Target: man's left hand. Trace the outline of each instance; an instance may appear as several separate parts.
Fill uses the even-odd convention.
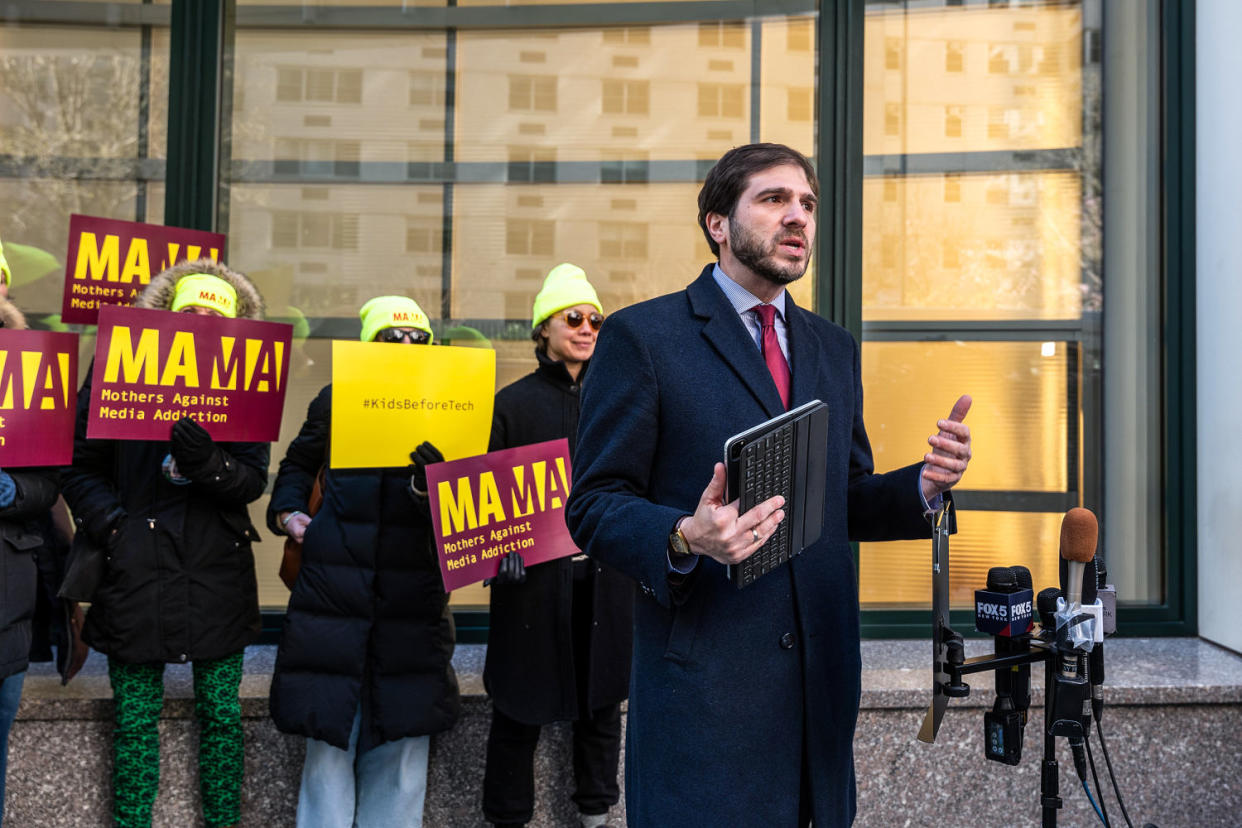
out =
[[[962,395],[955,404],[948,418],[937,421],[938,433],[927,439],[933,450],[925,455],[920,484],[925,499],[930,502],[937,496],[949,490],[960,481],[972,456],[970,428],[963,421],[973,401],[969,395]]]

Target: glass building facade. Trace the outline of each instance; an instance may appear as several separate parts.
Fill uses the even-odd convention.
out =
[[[1182,277],[1165,256],[1165,112],[1178,101],[1167,81],[1163,3],[1091,0],[815,0],[600,3],[269,2],[131,3],[43,1],[0,4],[0,239],[47,250],[63,263],[70,213],[213,228],[228,235],[228,263],[256,281],[274,317],[299,328],[281,440],[273,446],[273,473],[316,391],[330,380],[330,340],[358,336],[357,308],[373,295],[408,293],[428,311],[442,341],[475,328],[497,349],[499,386],[531,371],[530,306],[546,271],[563,260],[585,267],[608,311],[685,286],[711,257],[695,219],[697,189],[715,158],[750,140],[786,142],[814,159],[824,185],[816,261],[792,290],[795,300],[848,327],[862,342],[867,421],[878,469],[905,465],[923,454],[927,433],[961,393],[971,393],[975,457],[958,496],[960,534],[953,540],[953,600],[965,608],[991,566],[1025,564],[1039,587],[1055,584],[1060,517],[1070,506],[1087,505],[1103,515],[1101,549],[1127,614],[1156,631],[1186,623],[1185,569],[1195,553],[1176,534],[1185,508],[1167,497],[1179,415],[1166,400],[1179,355],[1165,322]],[[931,592],[927,543],[861,544],[859,573],[865,630],[922,634]],[[12,295],[38,326],[57,326],[64,273],[19,271]],[[288,595],[276,576],[281,543],[270,537],[256,547],[264,608],[278,614]],[[476,587],[455,592],[452,603],[466,615],[486,608],[486,591]],[[259,526],[267,498],[252,508]]]

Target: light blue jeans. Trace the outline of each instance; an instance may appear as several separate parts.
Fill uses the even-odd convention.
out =
[[[5,779],[7,768],[8,737],[11,725],[15,718],[21,695],[25,672],[19,672],[0,681],[0,822],[3,822],[5,791]]]
[[[322,741],[308,738],[297,810],[297,828],[422,828],[430,736],[409,737],[379,745],[357,757],[356,752],[361,718],[360,711],[355,714],[348,750],[342,750]]]

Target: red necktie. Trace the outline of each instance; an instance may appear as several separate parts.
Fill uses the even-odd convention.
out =
[[[780,395],[785,409],[789,409],[791,398],[791,374],[789,366],[781,349],[775,326],[776,307],[768,304],[760,304],[751,309],[759,315],[762,333],[761,344],[762,354]]]

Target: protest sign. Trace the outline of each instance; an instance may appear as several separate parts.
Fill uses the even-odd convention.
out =
[[[519,551],[526,566],[578,553],[566,527],[564,513],[572,475],[566,438],[555,440],[427,466],[428,491],[442,577],[446,592],[496,575],[501,559],[510,552]]]
[[[331,468],[363,468],[408,466],[410,452],[424,441],[431,441],[448,460],[485,453],[490,434],[495,383],[495,352],[489,349],[366,342],[333,341],[331,437]]]
[[[107,305],[100,309],[87,434],[88,438],[168,440],[171,425],[185,415],[197,421],[218,441],[276,441],[287,387],[291,326],[285,324]]]
[[[100,305],[129,305],[137,294],[149,283],[152,276],[179,262],[207,258],[218,260],[225,243],[224,234],[75,214],[71,215],[62,312],[62,321],[69,323],[95,324]]]
[[[72,462],[78,368],[78,335],[70,333],[20,330],[0,330],[0,467],[51,466],[67,465]]]

